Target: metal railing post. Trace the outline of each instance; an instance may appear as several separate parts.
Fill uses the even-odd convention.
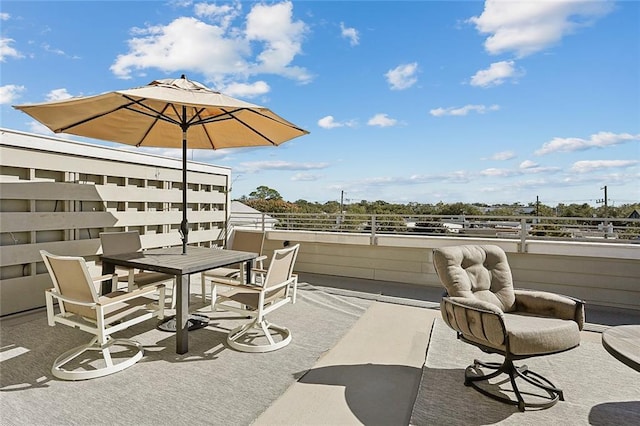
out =
[[[376,226],[377,228],[376,221],[376,216],[374,215],[372,215],[371,220],[371,230],[370,245],[376,245]]]
[[[528,232],[526,226],[526,220],[525,218],[521,218],[520,224],[521,228],[520,235],[520,244],[519,251],[522,253],[526,253],[526,247],[527,241],[526,237]]]

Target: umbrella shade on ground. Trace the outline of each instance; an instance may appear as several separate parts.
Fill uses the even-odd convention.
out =
[[[309,133],[274,113],[268,108],[239,100],[215,91],[195,81],[189,80],[184,75],[180,78],[155,80],[146,86],[109,92],[98,95],[35,104],[17,105],[13,107],[26,113],[56,133],[64,133],[136,146],[173,148],[182,148],[183,174],[183,218],[180,229],[185,253],[188,240],[187,203],[186,196],[187,180],[186,155],[187,149],[217,149],[242,147],[275,146],[292,139]]]

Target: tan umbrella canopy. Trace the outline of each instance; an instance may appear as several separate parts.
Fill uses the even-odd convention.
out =
[[[186,211],[187,166],[187,149],[216,149],[240,147],[275,146],[294,138],[309,133],[284,119],[267,108],[242,101],[212,90],[183,76],[179,79],[158,79],[145,86],[131,89],[114,91],[94,96],[81,97],[58,101],[14,106],[43,124],[56,133],[64,133],[137,146],[158,147],[181,147],[183,151],[183,218],[180,230],[185,254],[188,240],[188,225]]]

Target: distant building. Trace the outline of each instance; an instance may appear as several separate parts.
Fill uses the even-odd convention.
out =
[[[230,218],[230,222],[233,227],[245,229],[262,229],[269,230],[274,229],[275,225],[278,221],[278,220],[255,209],[239,201],[231,201]]]

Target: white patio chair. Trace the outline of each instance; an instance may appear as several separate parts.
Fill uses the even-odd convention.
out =
[[[276,325],[267,321],[266,316],[275,310],[292,301],[290,287],[297,285],[297,276],[292,272],[299,248],[299,244],[287,248],[275,250],[268,270],[256,270],[256,274],[264,274],[263,280],[258,284],[254,283],[248,285],[235,282],[229,282],[222,284],[228,287],[227,291],[218,293],[218,283],[214,280],[212,290],[213,310],[221,309],[238,313],[244,316],[249,316],[250,321],[230,331],[227,338],[227,343],[234,349],[245,352],[267,352],[279,349],[289,344],[291,340],[291,332],[285,327]],[[273,338],[279,336],[279,341]]]
[[[103,254],[110,255],[142,251],[142,246],[139,231],[125,231],[123,232],[101,232],[100,236]],[[172,283],[171,304],[171,309],[175,308],[176,299],[174,294],[175,290],[175,276],[159,272],[141,271],[136,272],[134,268],[129,268],[117,267],[117,269],[127,271],[125,275],[118,275],[118,282],[127,282],[127,291],[129,291],[146,286],[170,281]]]
[[[262,255],[265,236],[265,232],[234,230],[229,245],[229,249],[233,250],[257,253],[260,256],[254,260],[254,267],[258,269],[262,269],[264,260],[266,260],[268,256]],[[244,263],[240,263],[229,267],[221,268],[205,271],[201,273],[201,291],[203,303],[206,299],[206,285],[207,281],[211,281],[213,286],[214,281],[221,283],[232,281],[238,283],[245,283],[244,272]],[[255,275],[249,281],[254,282]],[[211,307],[213,308],[213,299]]]
[[[89,343],[72,349],[59,356],[54,362],[51,372],[55,377],[65,380],[82,380],[105,376],[121,371],[135,364],[143,355],[143,346],[134,340],[114,338],[112,334],[154,317],[164,318],[164,306],[165,288],[163,284],[149,286],[129,292],[115,291],[102,296],[98,296],[95,283],[111,279],[113,289],[117,284],[117,274],[112,274],[91,278],[85,260],[81,257],[57,256],[42,250],[40,252],[53,283],[54,287],[45,291],[48,325],[54,326],[58,323],[79,329],[94,335]],[[64,368],[87,351],[99,351],[103,358],[89,362],[84,359],[72,368]],[[112,347],[126,347],[136,352],[130,356],[122,356],[131,351],[111,352]],[[157,306],[149,296],[159,293],[159,299]],[[54,299],[59,303],[59,314],[54,309]]]

